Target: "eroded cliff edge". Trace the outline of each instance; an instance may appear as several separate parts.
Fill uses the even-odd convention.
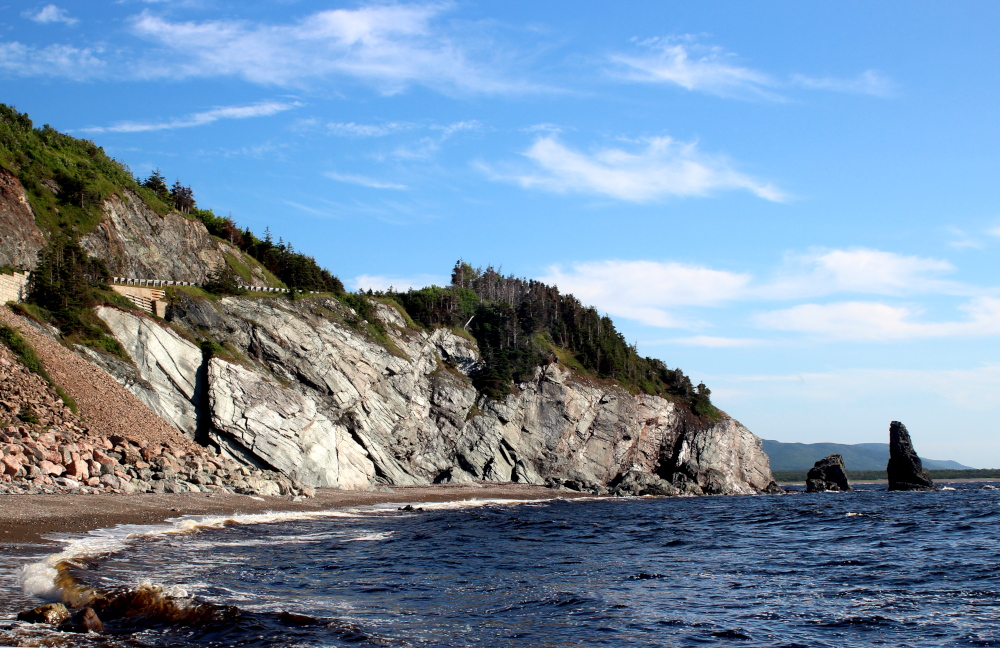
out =
[[[318,297],[306,299],[230,297],[212,301],[180,295],[171,308],[168,324],[106,306],[97,310],[135,362],[104,365],[120,382],[181,431],[243,461],[273,467],[306,484],[358,489],[382,483],[399,485],[472,480],[542,484],[554,478],[605,488],[632,472],[649,473],[687,494],[762,493],[772,482],[768,459],[755,435],[723,412],[714,420],[693,415],[687,406],[655,396],[631,393],[611,383],[591,379],[557,363],[537,368],[531,380],[517,384],[511,393],[497,402],[478,395],[469,376],[480,365],[476,343],[447,328],[428,331],[409,326],[396,308],[376,301],[378,315],[388,333],[386,340],[374,340],[356,313],[335,298]],[[227,351],[217,358],[193,342],[208,334]]]

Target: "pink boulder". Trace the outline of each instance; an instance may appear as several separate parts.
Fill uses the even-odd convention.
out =
[[[81,480],[85,480],[89,478],[89,469],[87,463],[81,460],[73,460],[66,464],[66,476]]]
[[[44,475],[49,475],[58,476],[62,475],[65,470],[63,466],[47,460],[43,460],[38,463],[38,466]]]

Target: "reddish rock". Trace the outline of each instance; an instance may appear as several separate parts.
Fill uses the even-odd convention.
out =
[[[39,469],[46,475],[61,476],[66,469],[61,465],[47,460],[43,460],[38,463]]]
[[[85,480],[89,478],[89,469],[86,463],[81,460],[74,460],[65,465],[66,470],[65,475],[80,480]]]
[[[114,458],[108,456],[103,452],[99,450],[95,449],[93,454],[94,456],[94,460],[101,464],[106,465],[110,465],[112,466],[118,463]]]
[[[3,468],[3,473],[12,476],[16,476],[21,467],[21,463],[16,456],[6,455],[0,460],[0,464]]]

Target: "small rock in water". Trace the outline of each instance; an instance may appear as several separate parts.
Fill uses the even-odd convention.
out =
[[[415,511],[423,511],[423,508],[416,508],[409,504],[406,505],[397,509],[397,510],[402,511],[406,511],[410,512]]]
[[[838,454],[832,454],[816,462],[814,467],[810,469],[807,475],[807,492],[848,492],[853,490],[848,481],[845,464],[842,456]]]
[[[32,623],[47,623],[55,625],[70,617],[70,612],[63,603],[52,603],[37,607],[32,610],[19,613],[16,620]]]
[[[72,632],[104,632],[104,626],[97,614],[91,607],[85,607],[74,614],[72,617],[65,620],[58,626],[60,630]]]

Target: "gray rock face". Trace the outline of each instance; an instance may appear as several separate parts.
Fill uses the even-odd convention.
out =
[[[239,250],[212,238],[203,224],[177,213],[171,213],[161,216],[147,207],[137,195],[125,191],[124,198],[114,195],[104,202],[104,217],[95,229],[82,238],[81,243],[88,253],[104,260],[112,276],[183,281],[202,283],[224,262],[226,253],[239,259],[244,257]],[[252,278],[249,283],[253,285],[267,285],[260,270],[251,262]]]
[[[235,364],[212,358],[208,366],[210,404],[213,428],[213,439],[222,447],[231,451],[233,444],[238,444],[236,457],[248,453],[292,478],[309,485],[346,488],[366,488],[374,477],[374,467],[343,425],[336,424],[318,410],[314,401]]]
[[[557,363],[543,367],[501,402],[480,398],[468,377],[480,364],[475,343],[444,328],[431,332],[407,330],[402,316],[391,306],[375,303],[391,344],[383,346],[348,324],[357,315],[337,300],[328,298],[224,298],[212,303],[182,299],[170,313],[173,325],[206,331],[243,355],[242,366],[214,358],[202,367],[193,347],[171,330],[129,313],[98,311],[133,356],[142,378],[155,386],[160,400],[177,404],[174,416],[188,422],[197,416],[181,405],[203,410],[210,420],[208,435],[230,455],[267,464],[308,485],[366,488],[378,483],[405,485],[476,480],[541,484],[553,479],[587,490],[602,489],[611,482],[645,492],[707,494],[764,492],[773,481],[759,438],[723,413],[717,422],[699,418],[673,402],[582,379]],[[199,401],[197,372],[205,372],[204,397]],[[175,352],[186,358],[183,370],[173,356]]]
[[[20,269],[34,270],[37,262],[37,253],[47,245],[42,233],[35,223],[34,215],[23,187],[15,176],[5,169],[0,168],[0,234],[0,266],[10,266]]]
[[[843,458],[840,454],[832,454],[816,462],[814,467],[810,469],[807,475],[807,492],[846,492],[854,490],[849,483]]]
[[[894,491],[936,490],[932,479],[927,471],[923,469],[921,461],[914,449],[907,429],[901,422],[893,421],[890,425],[890,458],[887,466],[888,490]]]
[[[131,313],[108,307],[98,307],[96,311],[131,357],[138,375],[130,373],[127,367],[110,366],[111,360],[102,361],[102,366],[162,418],[191,438],[197,435],[199,410],[205,398],[202,373],[203,355],[200,349],[168,328],[150,319]]]

